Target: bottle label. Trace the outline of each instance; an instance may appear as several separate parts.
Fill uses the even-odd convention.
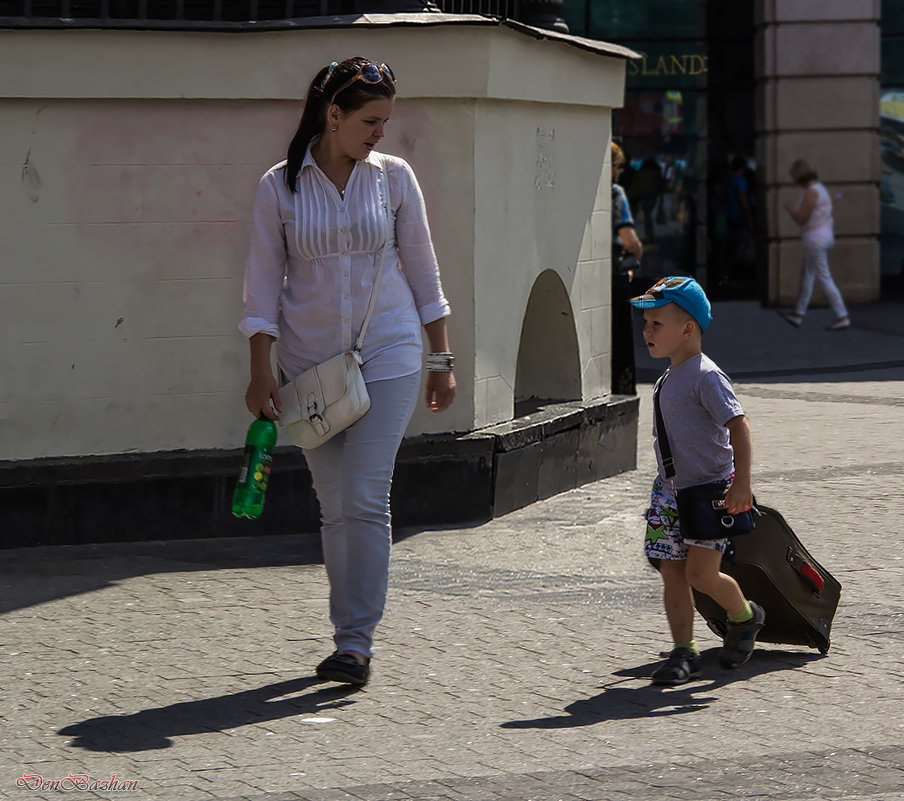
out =
[[[238,485],[248,490],[258,491],[262,493],[266,492],[271,469],[272,453],[258,446],[246,446],[243,463],[238,481]]]

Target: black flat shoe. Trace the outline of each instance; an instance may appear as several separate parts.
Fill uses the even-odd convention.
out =
[[[364,664],[359,663],[355,657],[350,654],[344,654],[336,651],[320,663],[316,669],[316,675],[323,680],[332,681],[360,686],[364,685],[369,681],[370,667],[369,662]]]

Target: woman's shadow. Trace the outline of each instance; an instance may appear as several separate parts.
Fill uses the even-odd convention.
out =
[[[279,682],[256,689],[208,699],[179,703],[126,715],[112,715],[94,718],[65,727],[59,731],[59,735],[76,737],[70,746],[92,751],[129,752],[168,748],[174,744],[171,738],[180,735],[219,731],[270,720],[342,707],[355,702],[351,697],[359,688],[331,685],[309,692],[305,692],[322,681],[314,676]]]
[[[707,708],[718,699],[711,693],[724,685],[761,673],[796,668],[823,657],[819,654],[778,651],[756,651],[750,661],[742,669],[727,672],[717,665],[718,648],[702,652],[704,676],[711,676],[711,680],[695,681],[674,688],[652,685],[621,687],[631,680],[648,680],[659,661],[614,672],[614,676],[625,677],[620,681],[612,682],[603,686],[603,692],[589,698],[576,701],[565,707],[565,715],[507,722],[500,724],[502,728],[565,728],[587,726],[606,721],[666,716],[696,712]]]

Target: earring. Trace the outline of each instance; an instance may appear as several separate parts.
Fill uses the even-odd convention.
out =
[[[331,126],[331,132],[335,133],[337,131],[337,127],[335,124]]]

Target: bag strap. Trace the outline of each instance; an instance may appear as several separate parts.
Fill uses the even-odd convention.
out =
[[[388,175],[382,157],[380,163],[382,181],[384,189],[383,194],[384,204],[386,211],[386,237],[373,287],[371,293],[367,311],[364,318],[360,332],[354,347],[355,353],[360,353],[363,345],[363,341],[375,307],[378,289],[381,279],[386,256],[391,236],[391,224],[392,218]]]
[[[659,395],[667,374],[664,374],[658,383],[653,394],[653,401],[657,432],[657,439],[664,472],[666,479],[672,479],[676,474],[674,463],[665,427],[664,419],[662,415],[660,404]]]

